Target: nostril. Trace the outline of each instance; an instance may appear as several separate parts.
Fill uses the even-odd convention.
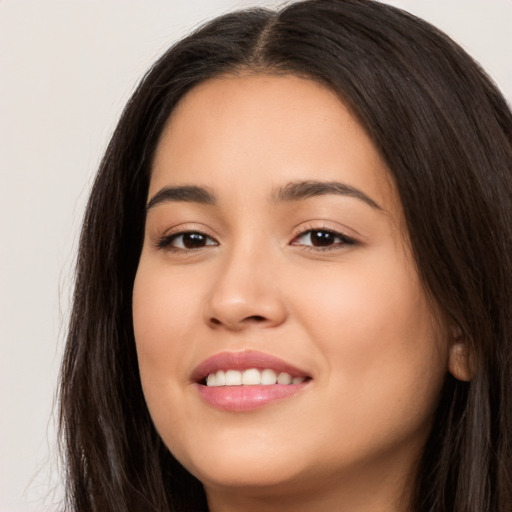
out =
[[[247,317],[242,320],[242,323],[258,323],[265,322],[266,318],[260,315],[253,315]],[[222,321],[215,317],[211,317],[210,320],[210,324],[218,326],[223,325]]]
[[[258,315],[254,315],[246,318],[245,321],[250,322],[261,322],[266,320],[265,317]]]

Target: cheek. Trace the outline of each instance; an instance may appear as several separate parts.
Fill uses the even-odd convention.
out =
[[[194,349],[193,340],[190,334],[197,325],[198,287],[190,286],[180,282],[180,276],[169,275],[169,269],[142,258],[140,262],[134,284],[132,304],[134,331],[141,383],[148,408],[157,430],[164,439],[181,439],[187,435],[182,426],[187,424],[187,404],[180,390],[189,384],[189,375],[185,370],[187,363]],[[174,411],[181,411],[178,416]]]
[[[186,286],[180,282],[179,276],[168,276],[169,270],[146,262],[142,259],[140,263],[134,283],[132,307],[135,339],[142,382],[146,394],[150,393],[148,382],[155,386],[157,380],[162,381],[162,385],[168,385],[169,381],[183,380],[187,378],[183,371],[182,361],[186,360],[191,347],[186,341],[190,338],[190,333],[197,324],[198,286]]]
[[[311,327],[331,338],[338,339],[343,345],[343,340],[358,340],[357,348],[362,352],[377,348],[381,343],[392,338],[398,343],[408,333],[414,337],[422,337],[417,331],[421,326],[421,331],[430,330],[431,318],[422,289],[414,272],[405,268],[398,262],[392,265],[386,264],[383,257],[374,261],[353,263],[314,270],[302,276],[301,283],[301,293],[297,290],[292,296],[301,297],[301,315],[311,317]],[[366,332],[369,336],[362,336]]]
[[[323,355],[325,374],[320,376],[317,383],[324,390],[325,402],[318,405],[317,417],[328,411],[333,431],[332,453],[347,449],[347,439],[354,457],[375,450],[395,450],[406,439],[424,439],[428,433],[444,379],[447,361],[443,349],[432,328],[432,317],[420,287],[414,275],[396,272],[391,275],[374,266],[369,270],[349,273],[331,281],[325,281],[322,287],[317,279],[311,280],[311,304],[315,304],[315,314],[307,315],[307,328],[316,341],[317,347]],[[303,310],[308,310],[305,302]]]
[[[394,398],[411,403],[425,399],[424,405],[428,410],[435,402],[446,371],[447,361],[446,348],[435,327],[436,323],[416,274],[405,262],[399,260],[395,253],[392,259],[381,257],[374,262],[336,269],[327,269],[325,274],[317,273],[311,275],[304,287],[308,292],[307,297],[300,305],[304,325],[316,342],[325,359],[325,366],[328,370],[326,381],[337,383],[336,387],[348,399],[353,400],[357,397],[364,401],[371,411],[371,405],[379,407]]]
[[[149,339],[156,349],[160,343],[160,348],[175,345],[169,342],[174,338],[183,334],[192,320],[193,315],[197,316],[197,311],[193,311],[192,304],[196,310],[199,291],[197,283],[188,283],[182,283],[183,279],[179,273],[173,272],[163,266],[141,260],[134,283],[132,308],[135,334],[137,342],[143,344]]]

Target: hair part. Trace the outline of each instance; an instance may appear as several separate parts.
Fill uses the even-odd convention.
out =
[[[447,376],[433,428],[415,478],[413,512],[508,512],[512,497],[512,295],[512,116],[502,96],[477,64],[446,36],[419,19],[400,10],[369,0],[309,0],[292,4],[277,12],[259,9],[227,14],[206,25],[165,52],[143,79],[125,109],[104,156],[89,199],[80,240],[72,314],[60,381],[60,428],[66,461],[68,510],[84,512],[115,511],[193,511],[208,510],[201,484],[173,458],[156,432],[145,403],[139,377],[132,322],[131,295],[144,235],[145,209],[153,155],[166,122],[180,99],[194,86],[211,78],[245,71],[290,74],[313,79],[335,90],[367,131],[390,170],[400,196],[415,262],[426,290],[449,320],[457,327],[475,362],[475,376],[468,384]]]

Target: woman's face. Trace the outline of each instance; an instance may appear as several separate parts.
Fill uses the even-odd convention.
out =
[[[359,123],[333,92],[314,82],[295,77],[251,74],[208,80],[187,94],[172,114],[157,148],[150,184],[145,239],[133,292],[133,318],[142,384],[151,416],[164,442],[180,462],[203,482],[210,497],[237,489],[300,494],[338,488],[341,481],[370,490],[374,482],[381,491],[367,492],[369,501],[405,477],[414,465],[428,434],[448,363],[448,345],[423,291],[412,259],[397,193],[380,156]]]

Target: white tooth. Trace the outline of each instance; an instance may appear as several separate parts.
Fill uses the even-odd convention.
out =
[[[216,386],[225,386],[226,384],[226,380],[225,373],[223,370],[219,370],[215,375],[215,378]]]
[[[206,384],[207,386],[212,387],[216,386],[216,375],[212,373],[210,375],[209,373],[207,377]]]
[[[242,384],[245,385],[258,385],[262,382],[261,381],[260,371],[256,369],[248,369],[243,372],[242,377]]]
[[[282,372],[284,373],[280,373],[277,378],[277,383],[279,384],[283,384],[287,385],[292,383],[292,378],[290,374],[286,373]]]
[[[232,370],[227,370],[225,373],[225,385],[228,386],[232,386],[241,385],[242,383],[242,374],[240,371]]]
[[[270,369],[266,369],[261,372],[261,384],[266,385],[271,385],[276,384],[277,380],[277,376],[275,372]]]
[[[305,381],[305,378],[303,377],[294,377],[292,380],[292,384],[299,384]]]

